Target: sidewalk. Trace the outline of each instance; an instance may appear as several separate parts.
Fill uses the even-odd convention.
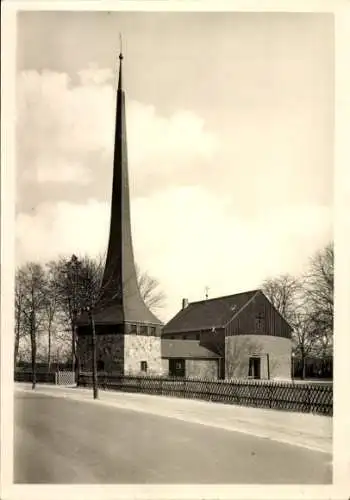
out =
[[[56,397],[62,397],[94,404],[106,405],[129,410],[148,413],[169,418],[173,418],[190,422],[249,434],[293,445],[307,448],[327,453],[332,453],[332,418],[323,416],[265,409],[260,409],[240,406],[206,402],[195,400],[150,395],[99,390],[99,400],[92,400],[92,389],[42,385],[38,384],[35,392]],[[14,390],[32,392],[31,385],[22,383],[17,383]]]

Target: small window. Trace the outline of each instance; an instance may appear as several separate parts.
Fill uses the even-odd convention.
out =
[[[187,335],[183,335],[184,336],[182,337],[185,341],[187,339]]]
[[[137,325],[133,324],[132,324],[130,325],[129,326],[129,332],[132,333],[137,333]]]
[[[196,340],[200,340],[200,335],[198,334],[196,334],[195,337]]]
[[[147,371],[147,361],[141,361],[141,372],[142,372],[146,373]]]
[[[140,328],[140,335],[147,335],[148,333],[148,329],[147,325],[141,325]]]
[[[152,336],[156,336],[156,327],[152,326],[150,327],[149,328],[149,334]]]

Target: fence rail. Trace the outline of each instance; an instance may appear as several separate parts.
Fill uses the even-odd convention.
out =
[[[44,383],[55,384],[56,382],[56,377],[55,373],[47,373],[40,372],[36,373],[36,382],[39,383]],[[14,381],[19,382],[28,382],[32,383],[33,379],[33,376],[31,371],[15,371]]]
[[[58,372],[40,372],[36,373],[36,383],[46,383],[60,385],[75,385],[75,373],[71,371],[60,371]],[[17,382],[23,382],[32,383],[33,379],[32,371],[15,371],[14,380]]]
[[[103,389],[127,392],[133,392],[203,400],[231,404],[309,413],[315,413],[329,416],[333,415],[333,387],[330,383],[326,385],[309,383],[301,384],[290,382],[247,380],[221,381],[215,381],[196,379],[183,379],[142,376],[125,376],[100,373],[98,379],[99,387]],[[92,387],[92,373],[83,373],[79,376],[78,385],[82,387]]]

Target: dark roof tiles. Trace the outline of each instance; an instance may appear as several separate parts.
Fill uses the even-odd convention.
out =
[[[206,330],[213,328],[219,328],[224,327],[260,290],[254,290],[233,295],[189,303],[185,309],[179,311],[165,326],[163,330],[165,334],[185,331],[187,332],[191,331]]]
[[[161,339],[161,348],[162,358],[182,358],[207,359],[211,358],[216,359],[221,357],[214,352],[208,349],[201,345],[199,341],[195,340],[191,340],[175,339],[177,340]]]

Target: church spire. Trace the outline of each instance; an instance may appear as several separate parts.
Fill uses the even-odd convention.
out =
[[[159,320],[149,311],[142,298],[138,286],[137,273],[134,259],[131,229],[130,198],[129,189],[128,160],[125,101],[125,92],[123,87],[122,70],[124,56],[120,41],[119,66],[119,74],[116,101],[116,112],[112,194],[110,228],[108,247],[99,303],[97,307],[102,313],[96,317],[103,322],[123,323],[124,321],[137,323],[160,324]]]

